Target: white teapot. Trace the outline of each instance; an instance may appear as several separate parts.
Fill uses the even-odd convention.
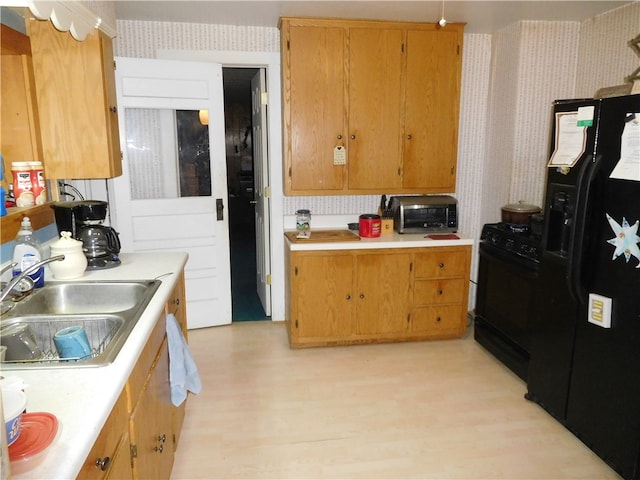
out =
[[[62,231],[60,239],[51,245],[51,256],[60,255],[65,255],[64,260],[50,263],[49,266],[55,278],[62,280],[68,280],[82,277],[87,267],[87,259],[83,252],[83,246],[82,242],[73,239],[70,232]]]

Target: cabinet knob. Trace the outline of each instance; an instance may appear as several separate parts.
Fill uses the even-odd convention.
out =
[[[351,295],[349,294],[346,295],[346,300],[350,300],[351,299]]]
[[[163,444],[166,440],[166,436],[167,435],[163,434],[159,436],[158,437],[158,441],[162,442]]]
[[[441,262],[440,264],[439,262],[439,268],[444,268],[445,264]]]
[[[98,458],[95,463],[96,467],[100,468],[101,471],[105,471],[107,470],[110,463],[110,457],[106,457],[102,458]]]
[[[354,135],[352,134],[350,138],[353,140],[355,140],[356,139],[356,135]]]
[[[410,134],[408,134],[407,137],[408,140],[411,140],[412,139],[412,135]]]
[[[340,134],[338,136],[337,134],[337,139],[340,140],[344,137]]]
[[[175,298],[172,302],[174,305],[178,306],[180,304],[180,300],[179,298]]]
[[[117,113],[117,107],[115,106],[111,106],[110,108],[109,106],[109,111],[113,113]]]
[[[155,447],[154,450],[155,451],[159,453],[163,453],[164,447],[164,445],[163,444],[159,444],[161,445]]]
[[[436,320],[436,322],[440,322],[441,321],[441,317],[437,317]]]
[[[360,299],[364,299],[365,297],[363,293],[362,292],[359,296]]]
[[[438,295],[442,295],[443,293],[442,289],[441,291],[440,289],[438,292]]]

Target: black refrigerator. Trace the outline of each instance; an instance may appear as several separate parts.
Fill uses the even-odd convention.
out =
[[[569,429],[625,479],[640,479],[640,234],[638,226],[640,219],[640,94],[615,98],[555,101],[544,209],[543,250],[537,294],[538,312],[532,322],[532,341],[526,398],[538,403]]]

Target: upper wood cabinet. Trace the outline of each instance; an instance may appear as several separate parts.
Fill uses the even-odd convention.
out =
[[[455,184],[463,30],[464,24],[448,24],[444,29],[435,24],[319,19],[282,18],[280,23],[282,48],[284,168],[284,186],[286,195],[322,195],[390,193],[439,193],[455,191]]]
[[[50,179],[70,178],[111,178],[121,175],[122,169],[116,103],[115,78],[111,38],[97,29],[82,42],[76,41],[69,33],[57,31],[49,21],[30,20],[26,22],[31,45],[37,99],[40,116],[40,126],[46,177]]]
[[[1,151],[4,157],[6,179],[11,183],[11,162],[18,161],[42,161],[42,148],[38,132],[39,128],[39,122],[29,38],[21,33],[1,24],[1,58],[2,66],[0,70],[1,76],[1,118],[2,122],[1,135]]]

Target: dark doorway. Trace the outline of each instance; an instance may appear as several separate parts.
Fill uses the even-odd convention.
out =
[[[225,136],[227,175],[231,269],[232,311],[232,321],[251,321],[268,319],[257,293],[256,272],[256,241],[254,195],[254,169],[252,149],[251,80],[259,69],[253,68],[223,68],[224,103],[225,113]]]

